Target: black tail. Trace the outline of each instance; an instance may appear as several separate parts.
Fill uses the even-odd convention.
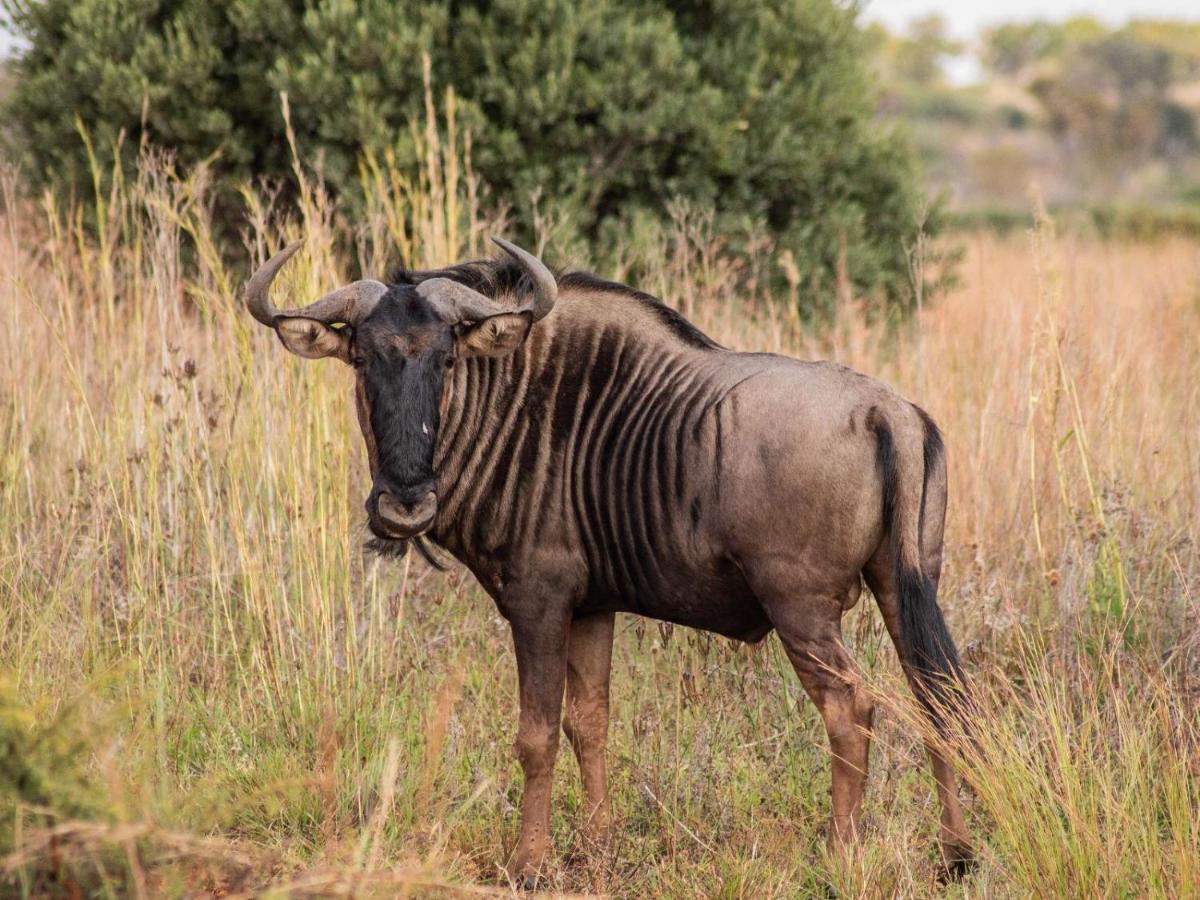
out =
[[[871,422],[877,437],[877,463],[883,485],[883,517],[888,524],[898,597],[898,620],[902,647],[897,647],[908,670],[913,690],[937,727],[942,731],[949,715],[966,725],[968,705],[966,682],[957,651],[937,602],[936,571],[925,571],[920,547],[930,475],[941,465],[944,451],[941,437],[935,424],[922,413],[925,430],[922,451],[898,452],[891,428],[881,414],[872,416]]]

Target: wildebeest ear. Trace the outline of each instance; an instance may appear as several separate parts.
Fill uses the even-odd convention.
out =
[[[300,356],[311,359],[317,359],[332,356],[349,363],[349,335],[345,329],[339,330],[314,319],[299,317],[287,317],[278,319],[275,324],[276,331],[281,341],[288,350]]]
[[[470,326],[458,335],[459,353],[464,356],[478,356],[497,357],[505,355],[516,349],[526,339],[532,322],[531,312],[524,311],[519,313],[502,313],[488,317]]]

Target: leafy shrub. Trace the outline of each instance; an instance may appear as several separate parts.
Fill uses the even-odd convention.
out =
[[[972,89],[957,89],[938,86],[933,88],[911,87],[904,93],[903,106],[905,113],[913,119],[950,122],[963,125],[973,125],[981,123],[986,117],[988,110],[979,92]]]
[[[552,203],[579,234],[594,241],[605,224],[648,214],[663,221],[673,196],[714,210],[721,230],[735,238],[767,231],[792,254],[812,302],[832,296],[840,255],[857,291],[904,304],[910,299],[905,245],[912,245],[921,196],[913,154],[904,140],[874,121],[874,99],[855,11],[830,0],[593,0],[481,0],[453,4],[399,0],[285,2],[252,0],[3,0],[15,28],[29,44],[14,65],[16,83],[6,111],[34,182],[69,188],[91,179],[88,157],[76,131],[87,130],[100,157],[124,135],[125,166],[132,166],[140,139],[171,148],[184,166],[218,155],[214,169],[231,183],[290,171],[278,93],[287,91],[302,152],[317,153],[328,187],[353,201],[362,152],[391,150],[403,164],[417,164],[417,142],[409,127],[423,104],[422,54],[430,54],[434,82],[456,88],[459,120],[472,130],[473,166],[496,195],[513,205],[518,225],[530,230],[536,205]]]
[[[88,767],[90,746],[73,707],[69,706],[48,720],[39,716],[21,701],[11,676],[0,671],[0,855],[12,850],[14,823],[18,815],[39,817],[47,814],[80,815],[101,815],[105,809],[102,796]]]

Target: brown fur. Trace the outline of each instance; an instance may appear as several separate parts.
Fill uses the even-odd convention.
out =
[[[842,366],[724,350],[652,298],[596,279],[567,275],[552,313],[528,328],[528,319],[474,325],[474,341],[422,343],[427,371],[443,373],[436,405],[440,418],[432,451],[437,511],[426,534],[470,568],[511,625],[520,685],[520,715],[515,748],[526,777],[520,835],[509,868],[520,877],[538,872],[549,852],[550,791],[561,726],[583,773],[587,832],[599,840],[610,826],[604,757],[614,613],[629,612],[756,642],[775,630],[828,731],[833,766],[830,847],[839,849],[860,834],[859,814],[866,780],[873,706],[842,640],[840,618],[857,600],[865,577],[913,684],[933,712],[955,695],[937,679],[962,679],[936,603],[946,492],[940,440],[928,417],[888,388]],[[941,843],[948,866],[970,857],[954,772],[931,750],[942,814]],[[519,283],[504,267],[484,263],[404,276],[411,284],[447,276],[503,296]],[[401,320],[414,288],[396,286],[351,342],[350,356]],[[362,385],[357,402],[377,488],[387,478]],[[431,363],[430,353],[445,353],[445,365]]]

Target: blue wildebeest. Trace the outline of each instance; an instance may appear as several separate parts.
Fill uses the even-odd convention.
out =
[[[599,837],[609,825],[605,762],[614,613],[628,612],[756,643],[774,630],[827,728],[832,758],[832,848],[855,838],[867,771],[873,707],[842,641],[840,618],[857,602],[864,579],[875,597],[913,689],[939,727],[968,708],[956,651],[937,604],[947,487],[942,440],[929,416],[884,385],[838,365],[723,349],[660,301],[633,289],[579,273],[557,277],[532,254],[497,238],[507,258],[352,283],[305,307],[279,310],[268,299],[268,286],[300,242],[276,254],[255,273],[245,289],[249,311],[291,351],[307,358],[334,357],[354,368],[357,411],[374,481],[365,508],[377,546],[397,553],[430,539],[470,568],[511,626],[518,671],[520,710],[516,749],[525,777],[520,833],[509,870],[520,878],[535,875],[549,851],[550,789],[561,723],[582,768],[588,829]],[[961,870],[970,859],[970,846],[952,769],[932,746],[929,751],[942,810],[940,848],[948,870]]]

